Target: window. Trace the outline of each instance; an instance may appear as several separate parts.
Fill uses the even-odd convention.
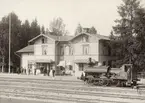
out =
[[[69,55],[69,46],[66,46],[65,49],[65,54],[68,55]]]
[[[72,70],[73,69],[71,64],[70,66],[69,64],[69,70]]]
[[[42,44],[46,43],[44,42],[44,38],[42,38]]]
[[[73,51],[74,53],[73,48],[74,47],[70,47],[69,50],[69,55],[73,55]]]
[[[32,63],[28,63],[28,68],[31,69],[32,69],[32,65],[34,65]]]
[[[79,71],[83,71],[84,69],[84,64],[83,63],[79,63]]]
[[[88,55],[89,53],[89,45],[83,45],[83,55]]]
[[[83,42],[88,42],[88,36],[83,36],[82,39]]]
[[[47,51],[48,47],[47,45],[42,45],[42,55],[47,55]]]
[[[112,47],[108,46],[108,56],[111,56],[111,48]]]
[[[127,72],[129,72],[131,68],[130,66],[125,65],[124,71]]]
[[[64,50],[63,46],[60,46],[60,55],[64,55]]]

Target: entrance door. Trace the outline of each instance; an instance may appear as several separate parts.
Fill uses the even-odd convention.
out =
[[[39,69],[41,74],[47,73],[48,70],[50,70],[50,64],[48,63],[37,63],[37,69]]]

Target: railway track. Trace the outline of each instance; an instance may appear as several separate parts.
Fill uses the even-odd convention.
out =
[[[95,87],[84,85],[84,83],[80,81],[58,80],[35,79],[23,78],[10,78],[0,77],[0,96],[2,97],[21,98],[30,99],[43,100],[50,103],[75,103],[120,103],[145,103],[145,91],[144,89],[138,92],[137,90],[132,89],[128,88],[100,87]]]
[[[27,92],[30,93],[45,94],[53,94],[51,93],[58,94],[64,94],[82,96],[83,99],[83,96],[88,96],[89,93],[89,96],[94,97],[94,96],[105,97],[121,98],[128,99],[128,98],[131,99],[136,99],[145,100],[145,96],[141,95],[137,96],[138,95],[133,95],[121,94],[117,93],[103,92],[92,92],[88,91],[76,90],[62,89],[63,88],[59,89],[53,88],[48,88],[32,87],[16,86],[10,86],[2,85],[4,86],[0,86],[1,89],[0,90],[1,94],[3,92],[10,92],[10,91],[14,93],[22,93],[20,92],[27,93]],[[11,88],[12,89],[7,89],[7,88]]]
[[[132,88],[127,88],[111,87],[106,87],[96,86],[92,86],[84,85],[84,83],[79,81],[79,83],[62,81],[56,81],[58,82],[51,80],[52,81],[47,80],[49,81],[42,81],[44,80],[40,81],[35,80],[23,79],[25,80],[19,79],[10,79],[12,78],[8,79],[8,78],[6,79],[2,78],[4,79],[0,79],[0,84],[7,85],[20,85],[31,86],[35,87],[36,86],[44,88],[49,87],[49,88],[53,87],[58,88],[65,88],[77,90],[81,90],[94,91],[103,91],[107,92],[106,91],[114,93],[113,92],[117,93],[118,92],[120,93],[118,94],[123,93],[129,94],[129,93],[133,94],[133,93],[138,95],[138,94],[137,90],[131,89]],[[145,89],[141,89],[139,90],[141,94],[145,94]]]

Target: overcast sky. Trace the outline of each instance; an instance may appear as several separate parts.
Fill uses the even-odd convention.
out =
[[[47,28],[49,28],[49,23],[56,17],[61,17],[66,25],[66,29],[70,32],[70,35],[73,35],[78,24],[79,23],[84,27],[89,27],[94,26],[97,30],[99,34],[104,35],[109,35],[113,25],[114,25],[114,20],[118,18],[117,7],[118,6],[122,3],[122,0],[0,0],[0,19],[4,16],[8,14],[9,12],[14,11],[22,21],[26,20],[27,18],[30,22],[31,21],[36,18],[40,24],[40,25],[44,25]],[[145,0],[142,0],[142,4],[144,5],[145,4]]]

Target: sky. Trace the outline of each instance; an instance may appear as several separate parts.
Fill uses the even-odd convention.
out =
[[[76,28],[79,23],[83,26],[81,27],[89,27],[87,28],[94,26],[99,34],[108,36],[109,35],[113,25],[115,25],[114,20],[115,20],[120,17],[119,16],[117,12],[117,6],[119,6],[122,2],[122,0],[0,0],[0,19],[4,16],[13,11],[14,12],[18,15],[19,19],[23,21],[24,22],[27,18],[30,22],[36,18],[41,26],[43,25],[46,27],[44,28],[49,28],[49,24],[53,19],[54,18],[61,17],[63,20],[67,30],[69,31],[69,35],[74,35],[75,31]],[[145,0],[142,0],[142,5],[145,5]]]

